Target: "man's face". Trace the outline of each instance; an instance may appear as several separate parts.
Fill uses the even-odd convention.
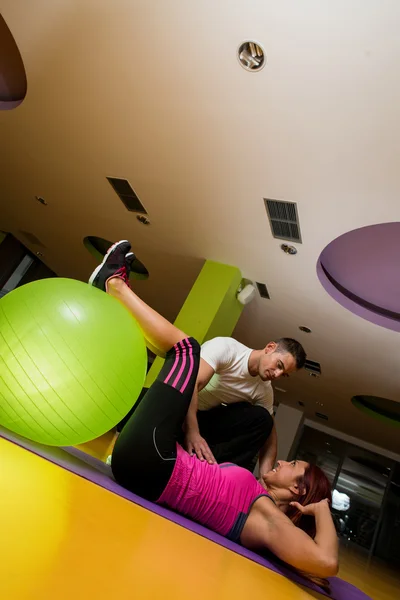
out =
[[[270,342],[264,349],[264,351],[259,361],[259,367],[258,369],[260,378],[264,381],[271,381],[289,373],[296,371],[296,361],[292,354],[285,352],[281,352],[277,350],[277,346],[275,342]]]

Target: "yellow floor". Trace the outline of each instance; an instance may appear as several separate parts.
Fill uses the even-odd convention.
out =
[[[164,599],[185,600],[234,600],[275,598],[281,600],[304,600],[321,597],[306,591],[273,572],[121,498],[5,440],[0,439],[0,553],[0,598],[10,600],[92,600],[112,598],[146,600]]]
[[[91,441],[77,446],[78,449],[88,454],[105,462],[107,458],[112,452],[117,436],[116,431],[112,430],[101,436]]]
[[[362,590],[374,600],[397,600],[400,596],[400,574],[395,568],[391,568],[377,559],[373,559],[369,565],[366,556],[354,547],[349,548],[341,548],[340,553],[340,565],[339,576]]]

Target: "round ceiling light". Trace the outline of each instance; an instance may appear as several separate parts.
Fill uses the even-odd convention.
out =
[[[400,295],[399,291],[400,265],[398,259],[400,248],[400,221],[367,226],[347,232],[330,242],[321,253],[317,265],[317,273],[321,283],[330,296],[345,308],[357,315],[377,325],[400,332]]]
[[[0,110],[7,110],[15,108],[21,104],[25,97],[27,92],[27,81],[25,69],[21,55],[15,40],[3,17],[0,14],[0,55],[1,65],[0,88]]]
[[[241,44],[238,49],[238,59],[243,68],[249,71],[253,72],[261,70],[265,65],[266,61],[264,51],[260,44],[254,41],[246,41]]]
[[[367,414],[371,417],[376,418],[389,424],[400,426],[400,403],[389,399],[365,395],[356,395],[351,400],[353,405],[360,410]]]
[[[312,331],[309,327],[305,326],[299,326],[299,330],[301,330],[303,332],[307,333],[311,333]]]

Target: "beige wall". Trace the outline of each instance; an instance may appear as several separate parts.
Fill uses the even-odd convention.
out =
[[[276,412],[275,419],[275,426],[277,431],[278,443],[278,451],[277,455],[278,459],[289,460],[292,456],[293,451],[296,449],[297,444],[302,432],[304,420],[304,412],[284,404],[280,404]]]

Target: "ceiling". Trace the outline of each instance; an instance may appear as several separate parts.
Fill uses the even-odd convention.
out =
[[[322,377],[313,379],[304,371],[278,383],[287,393],[276,392],[281,401],[296,406],[302,400],[307,417],[316,419],[315,410],[328,414],[326,425],[393,451],[400,451],[398,428],[373,420],[350,403],[353,395],[372,395],[399,401],[400,335],[353,315],[329,296],[318,280],[316,266],[321,250],[334,239],[352,229],[383,222],[400,221],[400,77],[400,5],[397,0],[302,0],[241,0],[162,1],[146,0],[35,0],[0,0],[0,9],[19,46],[27,71],[28,91],[25,101],[16,110],[0,112],[0,132],[2,143],[0,228],[13,233],[29,247],[19,231],[32,232],[44,245],[44,262],[60,275],[86,280],[95,262],[82,243],[85,236],[98,236],[111,240],[128,238],[150,273],[148,281],[137,281],[138,293],[169,318],[175,318],[205,258],[238,266],[245,278],[266,283],[271,300],[258,298],[246,307],[233,335],[251,347],[261,347],[275,337],[292,336],[304,343],[310,359],[322,363]],[[263,197],[297,202],[303,243],[294,257],[281,252],[279,240],[272,238]],[[151,225],[145,227],[122,205],[105,176],[127,177],[146,209]],[[267,65],[258,73],[246,72],[235,57],[240,42],[253,38],[265,47]],[[312,334],[300,332],[298,325],[310,326]],[[33,196],[43,196],[49,205],[39,204]]]

